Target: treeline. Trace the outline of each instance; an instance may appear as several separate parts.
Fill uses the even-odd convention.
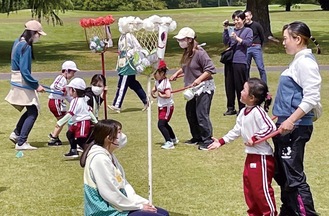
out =
[[[62,10],[62,11],[69,10],[105,11],[133,11],[152,10],[171,9],[188,8],[207,7],[230,6],[245,6],[248,0],[45,0],[0,0],[1,6],[0,12],[6,12],[21,9],[31,9],[32,6],[38,14],[40,10],[45,13],[44,9],[55,10],[55,11]],[[270,4],[279,4],[283,6],[288,5],[289,7],[298,4],[320,4],[325,11],[327,7],[323,5],[328,4],[329,0],[269,0]]]

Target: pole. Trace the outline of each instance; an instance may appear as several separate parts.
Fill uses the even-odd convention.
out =
[[[106,78],[105,66],[104,57],[104,52],[102,52],[101,55],[102,71],[102,75]],[[103,97],[104,113],[104,118],[107,119],[107,104],[106,99],[106,95],[104,92]]]
[[[149,74],[148,78],[147,87],[147,94],[149,106],[147,110],[147,118],[148,136],[148,171],[149,189],[149,203],[153,204],[152,203],[152,197],[153,193],[152,188],[152,138],[151,127],[152,129],[151,120],[151,103],[150,99],[151,91],[151,77]]]

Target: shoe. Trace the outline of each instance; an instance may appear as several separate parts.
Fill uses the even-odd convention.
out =
[[[69,149],[71,150],[67,153],[63,155],[66,159],[74,159],[79,157],[79,155],[77,151],[77,149]]]
[[[116,107],[112,105],[108,105],[108,108],[118,113],[120,113],[120,108]]]
[[[161,147],[163,149],[174,149],[175,148],[174,143],[170,141],[166,141]]]
[[[236,110],[228,110],[224,113],[223,114],[224,116],[229,115],[236,115],[237,114]]]
[[[16,132],[12,132],[9,137],[10,141],[12,141],[15,145],[17,142],[18,136],[14,133]]]
[[[78,152],[83,153],[84,152],[83,148],[81,146],[77,145],[77,152],[80,153]]]
[[[171,140],[174,145],[178,144],[179,142],[178,138],[177,137],[173,139],[171,139]]]
[[[17,150],[36,150],[37,148],[38,147],[34,147],[29,144],[29,143],[26,142],[22,145],[18,145],[18,143],[16,143],[15,148]]]
[[[143,112],[148,109],[149,105],[149,101],[147,101],[146,105],[145,103],[143,109],[142,110]]]
[[[194,145],[198,143],[200,141],[197,139],[193,138],[191,139],[186,141],[183,143],[190,145]]]
[[[199,145],[198,148],[198,150],[203,150],[208,151],[208,148],[209,144],[202,144],[204,145]]]
[[[49,139],[48,146],[61,146],[62,144],[61,140],[57,137],[53,137],[51,133],[48,135],[48,136],[50,140]]]

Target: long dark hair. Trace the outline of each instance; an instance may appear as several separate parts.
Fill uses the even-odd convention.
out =
[[[26,50],[28,45],[31,47],[32,59],[34,59],[33,44],[33,36],[38,33],[37,31],[27,30],[25,30],[22,34],[19,39],[20,42],[22,37],[23,39],[24,37],[24,41],[25,40],[27,44],[22,48],[21,52],[22,56]]]
[[[255,105],[261,105],[264,101],[264,109],[267,113],[270,105],[272,101],[272,98],[269,92],[269,90],[267,84],[262,80],[258,78],[249,78],[247,82],[249,87],[249,96],[254,96],[255,100]]]
[[[95,85],[100,81],[102,81],[103,85],[106,86],[106,79],[104,75],[100,74],[96,74],[92,77],[91,81],[91,85]]]
[[[94,137],[94,141],[92,143],[88,144],[87,148],[85,149],[80,159],[80,166],[83,167],[85,166],[87,157],[90,150],[93,145],[98,145],[107,148],[107,146],[104,146],[104,141],[106,137],[110,140],[114,141],[117,137],[118,131],[122,129],[122,124],[118,121],[112,119],[108,119],[106,120],[101,120],[95,125],[91,135],[89,135]]]
[[[282,31],[282,35],[284,31],[287,30],[289,34],[290,35],[294,38],[297,38],[295,37],[300,36],[303,44],[307,45],[309,44],[309,40],[310,38],[317,48],[317,54],[321,54],[321,50],[319,44],[316,40],[311,34],[311,32],[308,26],[304,23],[299,21],[296,21],[289,24],[284,25]]]

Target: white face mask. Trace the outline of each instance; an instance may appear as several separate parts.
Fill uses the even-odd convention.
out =
[[[126,146],[127,142],[127,136],[123,133],[121,132],[119,137],[118,140],[118,148],[124,148],[122,147]]]
[[[183,49],[187,48],[188,46],[188,42],[186,41],[179,41],[179,46]]]
[[[104,88],[102,87],[95,86],[91,86],[91,89],[93,93],[97,96],[98,96],[102,93]]]

